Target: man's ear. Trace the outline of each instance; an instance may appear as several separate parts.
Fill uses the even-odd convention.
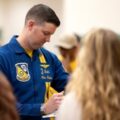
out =
[[[35,21],[33,20],[28,20],[27,24],[27,28],[31,31],[35,24]]]

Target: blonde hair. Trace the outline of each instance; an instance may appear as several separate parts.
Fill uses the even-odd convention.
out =
[[[82,105],[82,110],[83,120],[120,120],[120,41],[117,34],[110,30],[104,29],[94,29],[87,33],[83,41],[83,45],[78,56],[78,64],[77,68],[74,73],[73,72],[72,78],[67,86],[67,92],[71,91],[75,91],[77,99]]]

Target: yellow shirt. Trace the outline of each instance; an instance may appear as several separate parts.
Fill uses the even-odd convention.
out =
[[[72,61],[70,61],[69,66],[71,70],[72,73],[76,68],[77,64],[76,59]],[[62,62],[64,59],[65,58],[61,55],[58,55],[58,59]],[[65,68],[64,69],[67,71],[70,71]]]

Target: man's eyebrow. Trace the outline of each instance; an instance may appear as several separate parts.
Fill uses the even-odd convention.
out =
[[[46,34],[54,34],[48,31],[44,31],[44,30],[42,31]]]

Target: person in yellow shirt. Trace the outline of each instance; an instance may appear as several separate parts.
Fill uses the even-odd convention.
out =
[[[76,58],[78,51],[80,47],[80,43],[81,37],[78,36],[80,35],[74,34],[67,34],[63,36],[62,36],[60,40],[58,42],[56,46],[57,46],[60,53],[60,55],[58,55],[59,60],[61,61],[65,69],[68,73],[71,73],[75,70],[76,66]]]

